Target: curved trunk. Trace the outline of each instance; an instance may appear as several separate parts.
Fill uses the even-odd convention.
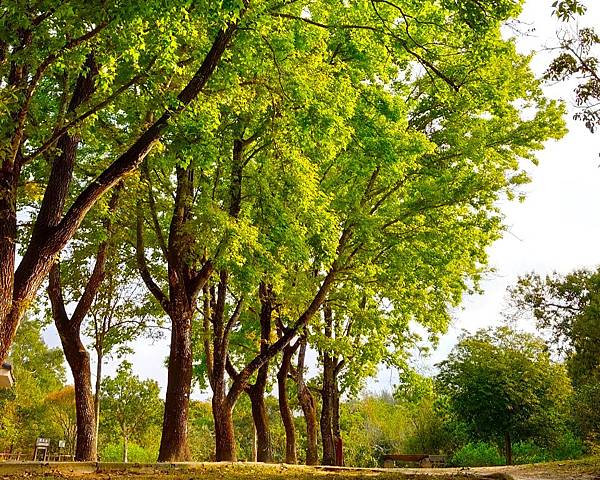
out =
[[[168,377],[162,433],[158,462],[187,461],[191,458],[188,443],[188,426],[189,400],[191,388],[192,376],[191,320],[192,314],[191,309],[180,309],[180,315],[172,317],[172,327],[170,353],[168,365]]]
[[[249,388],[249,395],[251,402],[251,407],[253,420],[256,432],[256,441],[257,445],[256,460],[258,462],[270,463],[272,461],[271,444],[268,415],[264,399],[264,390],[256,386]]]
[[[278,401],[280,413],[285,431],[286,444],[285,463],[290,464],[297,464],[296,433],[292,413],[289,405],[287,387],[287,378],[289,374],[291,366],[291,359],[295,349],[289,346],[284,349],[280,368],[277,374],[278,386]]]
[[[307,443],[306,458],[306,465],[318,465],[318,432],[317,409],[316,402],[312,394],[305,385],[298,393],[298,397],[304,416],[306,424]]]

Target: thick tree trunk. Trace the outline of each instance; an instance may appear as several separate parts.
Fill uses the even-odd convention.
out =
[[[191,323],[193,312],[189,309],[183,307],[178,310],[180,314],[172,317],[172,327],[170,353],[168,365],[168,379],[161,441],[158,462],[187,461],[191,458],[188,443],[188,423],[189,405],[192,377],[192,354]]]
[[[270,463],[272,460],[271,441],[268,415],[264,398],[264,390],[254,387],[249,388],[249,395],[251,402],[251,407],[253,420],[256,431],[257,452],[256,459],[257,462]]]
[[[507,430],[505,433],[505,452],[507,465],[512,465],[513,461],[512,454],[512,442],[510,434]]]
[[[217,462],[228,461],[233,462],[237,461],[237,457],[232,410],[225,400],[224,396],[219,395],[217,396],[213,395],[212,407],[215,429],[215,458]]]
[[[281,364],[277,374],[278,386],[278,397],[279,409],[285,431],[286,443],[285,463],[290,464],[297,464],[296,434],[293,416],[289,405],[287,387],[287,381],[291,366],[291,359],[297,347],[288,345],[283,351]]]

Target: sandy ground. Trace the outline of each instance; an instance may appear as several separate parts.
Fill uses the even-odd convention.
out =
[[[359,480],[471,480],[600,480],[600,457],[575,461],[505,467],[413,469],[402,468],[392,469],[364,469],[329,467],[314,467],[241,463],[232,464],[224,463],[135,464],[109,463],[35,463],[31,462],[17,463],[0,463],[0,480],[10,480],[26,478],[39,478],[47,480],[68,479],[109,480],[280,480]]]

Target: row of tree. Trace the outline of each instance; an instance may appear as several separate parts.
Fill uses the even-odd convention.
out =
[[[384,453],[444,453],[452,465],[469,466],[517,463],[575,458],[596,447],[600,430],[594,397],[584,397],[577,386],[572,387],[565,365],[551,360],[550,351],[542,339],[502,327],[464,336],[448,358],[440,365],[437,377],[428,378],[407,370],[393,394],[346,396],[340,400],[337,423],[344,446],[344,462],[352,466],[380,466]],[[4,414],[0,424],[0,450],[30,459],[33,442],[39,434],[52,439],[52,453],[74,454],[76,440],[75,393],[73,387],[64,385],[64,367],[60,350],[48,348],[38,335],[39,323],[27,320],[19,331],[15,344],[15,353],[27,351],[14,359],[18,381],[15,390],[1,392],[0,403]],[[141,380],[131,372],[131,364],[123,362],[114,376],[103,380],[101,393],[102,413],[99,435],[99,458],[105,461],[153,462],[158,452],[163,408],[158,385],[153,380]],[[201,461],[214,460],[214,424],[210,402],[190,401],[190,459]],[[246,394],[238,403],[234,416],[238,459],[255,460],[259,455],[251,397]],[[289,462],[289,427],[280,411],[281,402],[272,392],[265,397],[265,415],[269,419],[270,451],[273,461]],[[291,420],[299,446],[298,461],[309,461],[309,440],[299,395],[288,398],[292,413]],[[309,389],[317,393],[321,376],[308,379]],[[316,410],[321,412],[325,406],[320,395],[315,395]],[[320,441],[315,454],[322,454],[324,443]],[[66,441],[66,448],[57,448],[60,439]]]
[[[501,34],[502,23],[520,13],[520,2],[500,0],[490,5],[475,1],[297,3],[272,0],[104,2],[101,7],[82,1],[7,2],[0,7],[0,156],[0,360],[7,356],[18,326],[45,281],[54,321],[74,380],[77,421],[75,458],[81,460],[96,459],[103,359],[129,337],[170,325],[170,352],[159,461],[189,459],[188,425],[190,393],[194,379],[211,387],[216,460],[236,460],[233,409],[243,394],[250,396],[259,460],[271,459],[265,393],[276,369],[280,406],[287,434],[286,461],[297,461],[288,397],[289,379],[294,381],[307,422],[307,463],[317,462],[316,431],[320,426],[324,464],[334,463],[341,395],[356,388],[382,362],[401,366],[414,339],[409,327],[417,322],[434,334],[447,328],[449,307],[458,304],[464,291],[475,288],[486,263],[486,248],[503,232],[497,199],[515,196],[527,178],[519,166],[549,139],[564,135],[563,106],[545,98],[524,57]],[[304,378],[307,351],[317,351],[322,366],[320,423],[316,418],[316,402]],[[85,334],[90,335],[97,359],[95,396]],[[525,118],[519,108],[523,103],[536,113]]]

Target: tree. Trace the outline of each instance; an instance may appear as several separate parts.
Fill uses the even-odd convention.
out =
[[[150,426],[159,422],[162,414],[163,405],[159,396],[160,390],[156,380],[141,380],[132,373],[132,365],[124,360],[119,367],[115,376],[105,379],[102,391],[102,401],[105,406],[104,410],[105,422],[115,425],[120,433],[123,444],[123,462],[128,462],[128,446],[130,442],[141,436]]]
[[[0,101],[4,111],[0,125],[1,162],[0,181],[0,361],[6,358],[20,320],[55,261],[57,255],[73,236],[88,212],[103,194],[139,165],[150,152],[178,114],[195,101],[211,77],[232,40],[247,4],[236,4],[230,9],[216,7],[205,10],[201,16],[192,16],[186,3],[172,2],[167,9],[161,4],[108,2],[97,8],[82,1],[67,5],[59,1],[45,2],[41,7],[10,0],[1,6],[0,77]],[[18,213],[27,202],[33,208],[23,213],[31,219],[31,230],[17,222]],[[180,79],[180,93],[171,95],[164,90],[176,76]],[[23,240],[21,262],[16,264],[16,245]],[[120,139],[125,142],[96,142],[107,137]],[[76,177],[77,167],[83,167],[84,174]]]
[[[52,416],[45,400],[48,395],[64,387],[65,378],[64,357],[60,349],[47,347],[40,333],[46,324],[33,317],[28,317],[24,319],[12,346],[9,358],[16,380],[14,387],[0,392],[0,408],[3,413],[0,419],[0,450],[12,452],[26,452],[28,456],[38,436],[56,437],[56,428],[52,421]]]
[[[77,436],[77,426],[78,422],[76,410],[76,395],[74,386],[69,385],[59,390],[49,393],[44,401],[48,407],[48,413],[51,417],[52,421],[57,423],[60,427],[62,435],[61,438],[65,440],[67,452],[72,455],[76,454]]]
[[[74,390],[77,418],[75,460],[86,461],[95,461],[97,445],[97,422],[95,412],[95,403],[92,389],[90,356],[82,341],[81,334],[82,326],[86,317],[92,308],[98,292],[102,285],[106,272],[106,265],[112,239],[113,227],[111,219],[103,221],[103,227],[105,239],[99,242],[94,263],[87,281],[83,281],[84,287],[76,301],[76,306],[71,316],[67,312],[61,276],[61,266],[60,261],[54,264],[50,271],[47,291],[51,304],[52,317],[60,337],[64,353],[71,370],[74,380]],[[119,189],[114,192],[109,205],[109,215],[113,215],[117,205]],[[85,268],[85,264],[80,264],[72,269]],[[78,290],[79,284],[74,290]]]
[[[543,340],[528,334],[513,331],[506,327],[501,327],[495,330],[482,330],[471,336],[463,336],[448,358],[439,365],[440,371],[437,377],[437,383],[442,393],[448,397],[450,408],[459,419],[466,423],[471,432],[480,438],[498,441],[503,439],[507,464],[512,464],[512,441],[519,439],[538,438],[543,441],[551,442],[564,424],[567,404],[571,394],[571,388],[564,366],[553,363]]]
[[[509,290],[510,309],[509,314],[517,318],[532,315],[539,329],[548,332],[550,346],[566,359],[566,364],[576,392],[575,407],[575,414],[584,435],[595,436],[600,433],[598,421],[591,413],[596,411],[596,399],[593,392],[597,391],[600,381],[600,271],[583,269],[563,275],[556,272],[544,277],[534,273],[519,278],[517,284]]]
[[[597,51],[600,46],[600,37],[593,27],[582,27],[578,26],[573,29],[559,32],[559,54],[550,64],[545,74],[546,80],[561,81],[569,79],[576,79],[577,85],[575,89],[575,104],[578,109],[573,118],[582,121],[593,134],[600,123],[600,72]],[[584,4],[577,0],[554,1],[554,14],[567,25],[575,19],[585,14],[586,8]]]

